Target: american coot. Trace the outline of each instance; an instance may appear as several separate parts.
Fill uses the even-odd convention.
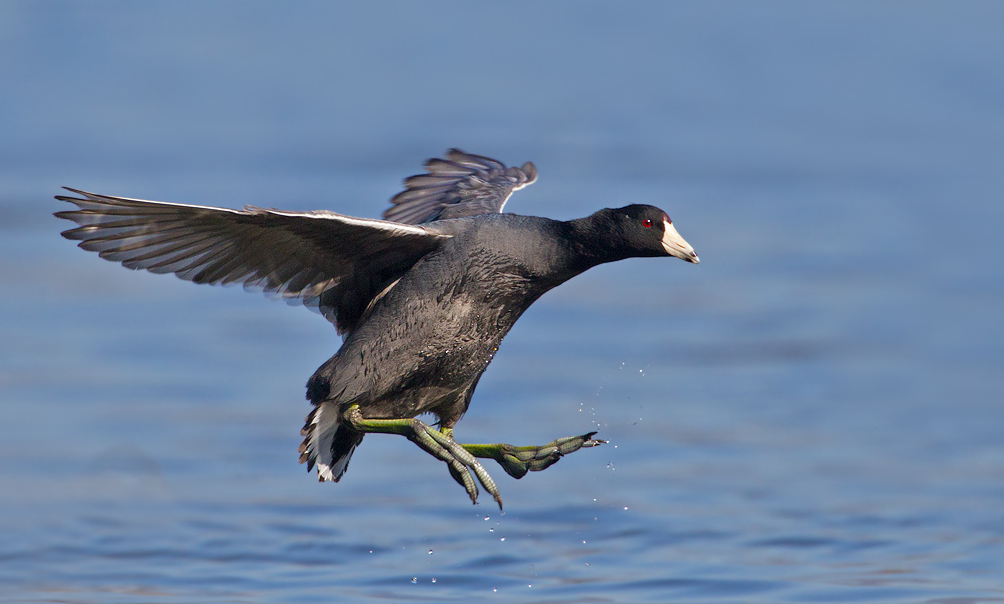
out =
[[[426,173],[408,178],[382,220],[350,217],[327,211],[291,212],[253,207],[237,210],[119,198],[69,189],[81,197],[56,197],[80,208],[55,214],[81,225],[62,234],[83,248],[130,268],[173,274],[196,283],[239,284],[318,309],[345,339],[341,347],[307,382],[307,398],[314,406],[303,427],[300,462],[316,468],[320,481],[338,481],[366,432],[401,434],[444,462],[475,503],[479,491],[471,472],[502,508],[498,488],[476,458],[493,458],[514,478],[549,467],[565,454],[603,443],[591,433],[559,439],[542,446],[458,444],[452,430],[468,408],[477,383],[515,321],[543,293],[594,266],[633,257],[673,256],[697,264],[698,257],[663,210],[642,204],[601,210],[587,217],[563,222],[543,218],[500,213],[512,192],[536,181],[534,164],[508,168],[496,160],[451,149],[443,159],[429,159]],[[438,419],[438,430],[414,417],[431,412]]]

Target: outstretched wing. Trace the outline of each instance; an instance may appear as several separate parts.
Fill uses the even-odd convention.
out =
[[[425,164],[427,174],[412,176],[404,181],[406,189],[391,199],[392,206],[383,215],[385,219],[401,223],[414,224],[491,213],[501,213],[506,202],[513,192],[535,182],[537,173],[533,163],[527,162],[520,168],[506,166],[497,160],[464,152],[457,149],[449,149],[444,159],[430,159]]]
[[[68,239],[80,241],[79,246],[132,269],[145,269],[155,273],[175,273],[178,277],[197,283],[222,284],[243,284],[245,289],[262,291],[319,310],[341,333],[354,329],[370,302],[449,235],[425,227],[351,217],[325,211],[293,212],[247,207],[244,211],[113,197],[69,189],[82,197],[56,197],[77,205],[79,209],[55,213],[57,217],[77,222],[80,226],[62,233]]]

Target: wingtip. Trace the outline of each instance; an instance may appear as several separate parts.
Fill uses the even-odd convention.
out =
[[[81,195],[88,196],[93,194],[83,190],[81,190],[66,186],[62,186],[61,188],[76,194]]]
[[[73,197],[65,195],[58,195],[54,196],[56,200],[74,203],[81,201],[92,201],[96,200],[101,196],[90,192],[66,186],[62,186],[61,188],[79,196],[80,197]]]
[[[533,162],[528,161],[523,164],[521,169],[526,173],[528,177],[527,184],[533,184],[537,179],[537,168]]]
[[[60,194],[53,197],[60,201],[65,201],[67,202],[72,201],[72,198],[68,197],[64,194]],[[80,192],[70,187],[62,186],[61,189],[75,193],[80,194]]]

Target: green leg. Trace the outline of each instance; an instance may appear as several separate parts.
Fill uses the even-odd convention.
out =
[[[467,449],[454,441],[451,429],[436,430],[418,419],[367,419],[363,417],[357,405],[353,405],[343,413],[343,418],[358,432],[399,434],[404,436],[435,457],[447,463],[454,479],[464,487],[473,502],[477,502],[478,490],[475,482],[471,475],[471,470],[482,485],[494,498],[502,510],[502,503],[500,494],[493,480],[477,459]]]
[[[591,438],[597,432],[592,432],[585,435],[561,438],[542,446],[529,446],[517,447],[507,444],[465,444],[461,446],[475,457],[484,458],[490,458],[496,460],[508,474],[518,479],[524,476],[528,471],[540,471],[554,464],[563,456],[585,447],[591,447],[606,443],[608,441]]]

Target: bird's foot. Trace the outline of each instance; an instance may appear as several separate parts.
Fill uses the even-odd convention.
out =
[[[343,413],[343,417],[356,430],[360,432],[401,434],[435,457],[447,463],[451,474],[455,480],[465,488],[473,503],[477,503],[478,489],[471,472],[491,495],[502,510],[501,497],[495,482],[472,453],[452,439],[452,430],[447,429],[440,431],[419,420],[413,418],[395,419],[364,419],[357,405],[353,405]]]
[[[529,472],[543,470],[557,462],[561,457],[586,447],[591,447],[606,443],[608,441],[592,438],[597,432],[591,432],[584,435],[560,438],[542,446],[527,446],[517,447],[507,444],[466,444],[461,446],[475,457],[495,459],[507,473],[517,479],[521,478]]]

